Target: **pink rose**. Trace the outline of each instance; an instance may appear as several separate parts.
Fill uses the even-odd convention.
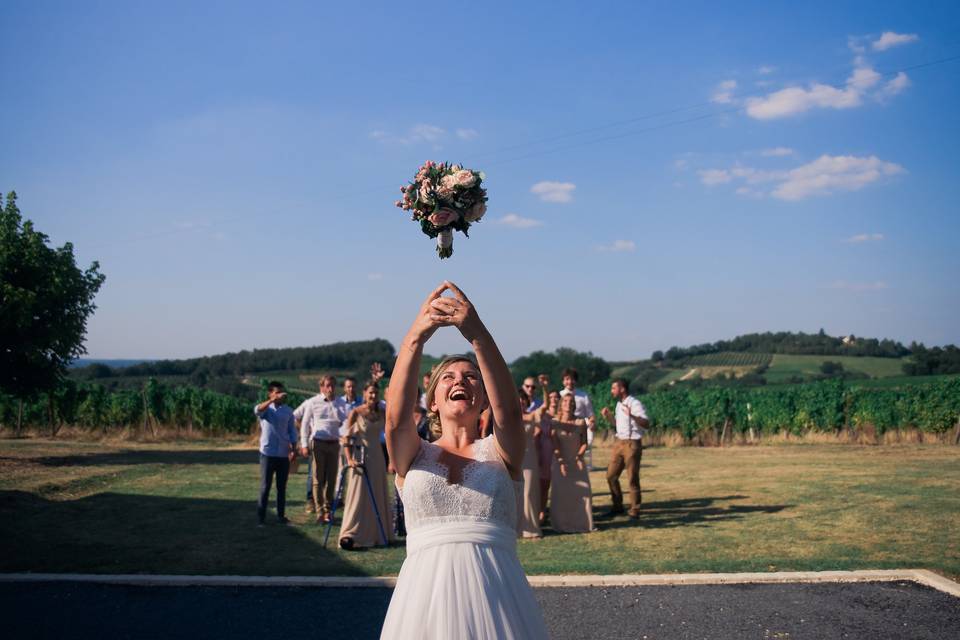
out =
[[[482,218],[485,213],[487,208],[485,203],[481,201],[473,205],[470,210],[468,210],[464,217],[467,222],[474,222]]]
[[[447,225],[457,219],[457,213],[449,209],[440,209],[429,216],[429,220],[432,225],[436,227],[442,227]]]
[[[460,170],[451,176],[455,185],[464,188],[470,188],[476,183],[476,179],[473,173],[468,170]]]

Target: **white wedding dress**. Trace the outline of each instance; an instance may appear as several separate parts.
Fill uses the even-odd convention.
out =
[[[407,557],[402,565],[381,634],[381,640],[416,639],[456,640],[475,639],[520,640],[548,638],[542,614],[516,554],[517,486],[511,479],[498,453],[492,435],[473,444],[473,460],[465,465],[461,484],[448,484],[448,469],[439,459],[442,448],[424,441],[399,490],[403,502],[407,531]]]

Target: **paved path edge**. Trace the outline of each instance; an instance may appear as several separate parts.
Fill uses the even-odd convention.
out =
[[[587,575],[553,575],[527,576],[531,586],[538,588],[549,587],[593,587],[695,585],[811,583],[842,583],[896,581],[906,580],[916,582],[956,597],[960,598],[960,584],[926,569],[903,569],[899,570],[878,570],[733,573]],[[396,582],[396,577],[231,576],[118,574],[75,574],[11,573],[0,575],[0,582],[81,582],[157,586],[292,586],[356,588],[365,587],[392,588]]]

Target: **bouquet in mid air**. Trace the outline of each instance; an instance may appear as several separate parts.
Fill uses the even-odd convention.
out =
[[[427,161],[418,171],[412,182],[401,188],[402,199],[395,202],[396,206],[406,211],[412,211],[412,220],[419,223],[423,233],[432,238],[437,238],[437,251],[441,259],[450,257],[453,252],[453,230],[458,230],[467,235],[471,224],[481,219],[486,212],[487,195],[485,189],[480,186],[485,174],[455,164]]]

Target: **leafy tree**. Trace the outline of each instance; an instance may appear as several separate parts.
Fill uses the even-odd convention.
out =
[[[86,352],[83,343],[88,318],[95,308],[93,299],[104,280],[96,261],[86,270],[78,269],[70,242],[58,248],[48,247],[48,237],[35,229],[31,221],[22,219],[15,192],[9,192],[5,205],[0,197],[0,389],[18,399],[21,407],[17,421],[17,434],[22,428],[22,400],[53,389],[63,377],[70,362]]]

